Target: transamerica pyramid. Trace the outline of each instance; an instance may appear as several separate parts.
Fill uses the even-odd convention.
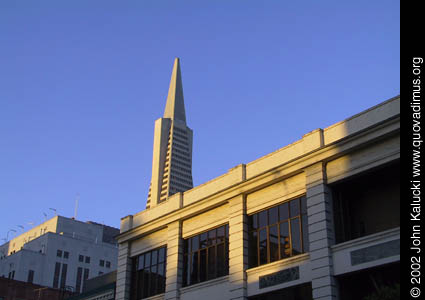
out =
[[[152,175],[146,208],[153,207],[164,201],[170,196],[178,192],[183,192],[193,187],[192,172],[192,147],[193,131],[187,126],[186,121],[180,63],[179,58],[176,58],[174,62],[166,105],[163,117],[155,120],[153,152],[152,169]]]

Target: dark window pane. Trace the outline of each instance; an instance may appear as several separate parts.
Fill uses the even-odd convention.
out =
[[[300,214],[299,199],[295,199],[291,201],[290,202],[290,216],[291,218],[299,215]]]
[[[152,253],[151,256],[151,265],[156,265],[157,263],[158,252],[159,251],[155,250],[150,253]]]
[[[78,267],[76,279],[76,292],[81,292],[81,287],[82,275],[83,269],[80,267]]]
[[[184,253],[188,253],[190,250],[190,244],[189,246],[190,242],[190,239],[185,239],[183,244],[184,246]]]
[[[198,252],[194,252],[196,253],[192,253],[191,258],[191,271],[190,280],[190,284],[193,284],[198,282]]]
[[[249,266],[252,267],[258,266],[258,256],[257,254],[258,248],[257,231],[253,231],[250,235],[249,248]]]
[[[229,227],[226,223],[225,228],[225,236],[227,240],[229,236]]]
[[[250,231],[254,229],[257,229],[258,228],[257,215],[258,214],[253,214],[255,215],[248,216],[248,221],[249,229]]]
[[[214,245],[216,242],[216,231],[215,229],[208,231],[208,246]]]
[[[29,283],[33,283],[34,275],[34,270],[29,270],[28,275],[27,282]]]
[[[218,245],[217,246],[217,274],[218,278],[220,276],[226,275],[226,267],[225,269],[226,264],[225,259],[226,261],[225,248],[224,244],[220,244]]]
[[[143,269],[145,266],[145,255],[143,254],[139,256],[139,264],[137,268],[139,270]]]
[[[58,288],[59,280],[60,268],[61,264],[57,262],[56,261],[54,274],[53,281],[53,286],[54,288]]]
[[[292,251],[292,255],[294,255],[302,253],[301,244],[300,226],[300,222],[299,218],[296,218],[291,220],[291,235]]]
[[[303,241],[303,252],[307,252],[309,251],[309,247],[308,230],[308,222],[307,215],[303,215],[302,218],[302,223]]]
[[[142,298],[143,294],[144,286],[144,272],[145,271],[141,270],[137,272],[139,273],[138,274],[136,288],[136,292],[137,296],[136,299],[138,299]]]
[[[159,253],[158,262],[160,263],[165,261],[165,249],[164,247],[159,249]]]
[[[143,285],[142,292],[142,297],[144,297],[144,298],[149,296],[149,282],[150,274],[149,270],[151,269],[147,268],[149,269],[145,269],[143,273],[143,282],[142,287]]]
[[[151,252],[149,252],[145,254],[144,266],[145,268],[149,268],[151,264]]]
[[[64,251],[64,258],[68,259],[69,257],[69,252],[68,251]]]
[[[273,207],[268,210],[269,216],[269,222],[267,223],[271,224],[274,224],[278,222],[278,207],[276,206],[277,207]]]
[[[86,256],[85,259],[85,263],[88,263],[89,265],[90,261],[90,257]]]
[[[84,260],[84,256],[83,255],[79,255],[79,262],[83,262]]]
[[[203,233],[200,236],[200,249],[206,248],[207,244],[207,232]]]
[[[207,277],[207,249],[204,249],[200,251],[200,281],[206,281]]]
[[[99,266],[103,267],[105,263],[105,261],[104,260],[100,260],[99,262]],[[140,267],[140,264],[139,265]],[[142,267],[143,269],[143,266]]]
[[[289,217],[288,206],[288,202],[279,205],[279,219],[282,221],[287,220]]]
[[[157,265],[155,265],[151,267],[151,271],[150,286],[150,295],[154,295],[158,292],[156,291],[157,277]]]
[[[62,267],[61,277],[60,286],[62,288],[64,288],[66,283],[67,269],[67,264],[63,264]]]
[[[270,258],[270,262],[276,261],[279,260],[279,246],[278,233],[278,229],[277,225],[275,225],[269,227],[269,240]]]
[[[283,258],[289,257],[291,253],[290,244],[289,229],[288,222],[284,222],[280,224],[280,251],[281,257],[280,255],[281,260]]]
[[[62,250],[57,250],[57,257],[62,257]]]
[[[160,263],[158,266],[157,279],[157,292],[159,293],[163,293],[165,290],[165,265],[164,263]]]
[[[187,286],[188,284],[188,279],[187,277],[189,272],[188,271],[189,262],[188,261],[188,255],[186,254],[184,254],[183,263],[183,287]]]
[[[208,250],[208,279],[211,279],[216,277],[216,248],[214,247],[210,247]]]
[[[268,263],[267,262],[267,229],[265,228],[259,231],[259,257],[260,255],[259,261],[260,265]]]
[[[225,242],[224,241],[225,233],[224,226],[217,228],[217,243]]]
[[[307,200],[305,196],[302,196],[301,199],[301,213],[303,214],[307,214]]]
[[[191,238],[191,242],[192,252],[195,251],[197,251],[199,248],[199,236],[195,236]]]
[[[106,261],[106,268],[110,268],[111,266],[111,262],[110,261]]]
[[[263,210],[265,211],[261,211],[258,215],[259,219],[259,228],[261,228],[267,225],[268,225],[267,216],[267,210]]]

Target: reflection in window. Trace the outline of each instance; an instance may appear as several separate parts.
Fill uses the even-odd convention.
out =
[[[220,277],[228,274],[229,270],[228,263],[228,225],[222,226],[184,240],[184,263],[183,286],[186,286],[205,281]]]
[[[165,291],[166,248],[165,246],[157,249],[144,253],[134,258],[133,259],[131,290],[131,299],[138,299],[145,298],[159,294],[164,293]]]
[[[306,252],[308,251],[308,231],[306,197],[303,196],[249,216],[249,266],[254,267]]]

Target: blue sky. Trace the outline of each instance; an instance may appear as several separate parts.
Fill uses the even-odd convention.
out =
[[[80,195],[78,219],[95,221],[118,227],[120,218],[144,210],[150,180],[154,121],[163,114],[174,57],[180,57],[188,126],[194,130],[193,159],[194,184],[198,185],[218,176],[240,163],[247,163],[297,140],[304,134],[317,128],[324,128],[399,94],[400,60],[399,1],[94,1],[7,1],[0,1],[0,240],[11,229],[21,232],[19,225],[30,228],[29,222],[37,224],[54,215],[53,207],[61,215],[73,217],[76,194]]]

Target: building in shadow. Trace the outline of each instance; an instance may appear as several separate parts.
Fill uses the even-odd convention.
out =
[[[83,222],[70,218],[56,216],[48,220],[0,246],[0,276],[56,289],[66,289],[77,293],[82,291],[85,281],[90,278],[116,270],[118,249],[115,237],[120,231],[116,228],[92,222]]]

